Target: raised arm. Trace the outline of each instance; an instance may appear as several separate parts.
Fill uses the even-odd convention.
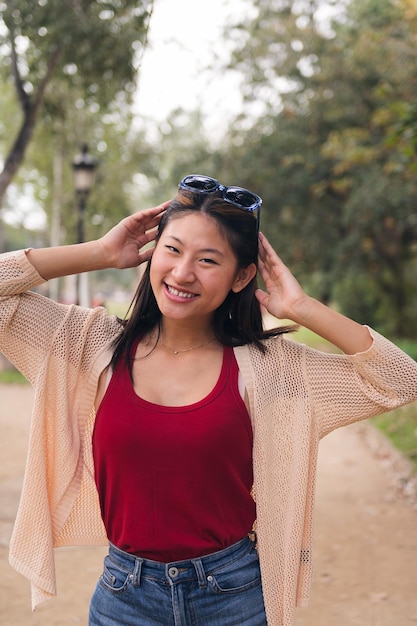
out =
[[[296,279],[274,250],[264,235],[260,232],[259,239],[259,270],[265,283],[266,291],[258,289],[255,296],[271,315],[280,319],[288,319],[307,328],[330,342],[347,354],[354,354],[368,350],[372,344],[372,338],[367,328],[328,307],[305,293]]]
[[[169,205],[169,200],[158,206],[138,212],[124,219],[100,239],[84,243],[57,247],[34,249],[29,250],[27,254],[29,260],[43,278],[47,280],[61,276],[110,268],[123,269],[136,266],[149,259],[152,253],[150,249],[141,252],[141,248],[155,239],[157,226],[163,213]]]

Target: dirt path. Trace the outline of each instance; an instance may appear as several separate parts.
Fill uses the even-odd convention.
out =
[[[417,508],[413,497],[406,497],[412,483],[406,483],[408,466],[367,423],[338,430],[322,442],[318,479],[315,554],[315,571],[312,602],[309,608],[298,610],[297,626],[417,626]],[[5,626],[67,626],[75,624],[86,625],[89,599],[100,571],[104,548],[62,549],[57,551],[58,599],[43,605],[32,615],[30,608],[29,584],[11,569],[7,561],[7,548],[19,495],[24,465],[32,391],[27,387],[0,384],[0,459],[0,625]]]

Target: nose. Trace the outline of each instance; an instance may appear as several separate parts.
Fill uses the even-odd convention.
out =
[[[179,284],[184,283],[189,283],[193,282],[195,278],[195,274],[194,269],[192,262],[184,257],[177,259],[175,265],[172,269],[172,274],[173,276]]]

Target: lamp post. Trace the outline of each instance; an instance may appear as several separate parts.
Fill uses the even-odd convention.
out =
[[[82,144],[80,153],[75,156],[72,164],[73,172],[74,186],[77,198],[77,243],[84,243],[85,239],[85,214],[88,196],[94,183],[97,164],[96,159],[89,153],[87,144]],[[77,276],[77,303],[83,306],[90,306],[89,298],[87,274],[81,274]]]

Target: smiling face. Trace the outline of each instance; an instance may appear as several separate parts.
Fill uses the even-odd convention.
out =
[[[221,304],[231,290],[237,292],[243,289],[257,272],[254,263],[247,268],[238,268],[238,262],[230,245],[220,230],[215,219],[202,213],[187,213],[170,219],[163,231],[153,253],[150,271],[151,285],[159,308],[163,316],[178,320],[193,320],[205,323],[210,323],[213,313]]]

